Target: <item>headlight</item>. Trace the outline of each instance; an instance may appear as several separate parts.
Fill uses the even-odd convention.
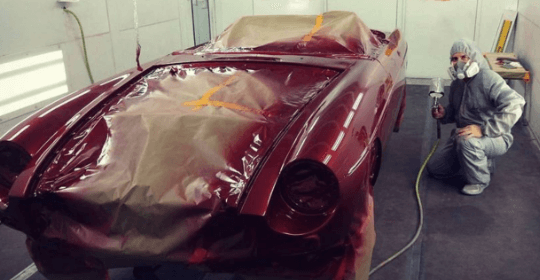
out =
[[[283,199],[290,207],[299,212],[305,214],[322,214],[334,208],[337,204],[340,196],[338,180],[331,170],[324,164],[312,160],[302,159],[293,162],[287,165],[282,172],[278,181],[278,188]]]

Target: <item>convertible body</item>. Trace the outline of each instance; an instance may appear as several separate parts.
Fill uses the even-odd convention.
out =
[[[382,153],[391,133],[399,129],[405,106],[405,75],[407,46],[398,29],[389,34],[369,29],[353,12],[331,12],[316,16],[258,16],[241,18],[210,43],[172,54],[143,66],[143,72],[134,69],[71,94],[35,113],[3,136],[0,142],[0,217],[3,223],[26,234],[28,249],[40,272],[50,279],[108,279],[107,268],[152,265],[167,262],[178,262],[249,275],[261,275],[300,279],[328,279],[367,278],[375,236],[373,221],[373,187],[377,178]]]

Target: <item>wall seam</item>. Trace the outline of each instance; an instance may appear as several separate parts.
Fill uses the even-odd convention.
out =
[[[109,29],[109,32],[108,32],[110,39],[112,52],[113,54],[113,61],[114,73],[118,73],[118,71],[116,63],[116,54],[112,35],[113,31],[112,31],[110,18],[108,6],[109,6],[108,2],[111,0],[106,0],[105,2],[107,17]]]
[[[479,10],[479,5],[482,0],[477,0],[476,6],[475,21],[475,26],[473,35],[473,39],[478,45],[479,40],[477,38],[477,30],[481,21],[480,19],[480,21],[477,19],[481,18],[481,14],[482,10],[480,8]],[[478,35],[480,35],[479,32]]]
[[[399,9],[398,11],[399,7],[399,1],[401,0],[396,0],[396,14],[395,29],[399,28],[398,27],[398,17],[399,19],[398,15]]]
[[[195,29],[195,25],[194,21],[195,19],[193,9],[193,0],[190,0],[191,14],[193,16],[191,16],[193,24],[193,29],[192,27],[193,35],[194,45],[197,45],[196,34]],[[194,0],[196,1],[198,0]]]
[[[406,25],[407,7],[407,1],[403,0],[402,1],[402,18],[403,34],[405,38],[406,36]]]
[[[522,14],[518,15],[521,16],[523,18],[524,18],[534,25],[536,27],[540,29],[540,26],[536,24],[536,23],[526,16],[525,16]]]
[[[217,30],[216,23],[217,25],[216,18],[216,2],[215,0],[209,1],[211,0],[206,0],[208,10],[208,14],[209,32],[210,36],[209,40],[211,41],[213,38],[217,36]],[[212,9],[211,10],[210,5],[212,5]]]
[[[178,22],[180,33],[179,32],[180,40],[180,46],[178,46],[182,49],[184,49],[184,35],[182,23],[181,18],[181,2],[182,0],[178,1],[175,2],[178,4],[177,10],[178,18]]]
[[[171,22],[179,20],[176,18],[177,19],[172,19],[158,22],[142,26],[140,24],[138,28],[140,29],[144,27],[148,27],[156,25]],[[129,28],[125,29],[119,30],[119,32],[130,31],[128,30],[133,30],[136,28]]]
[[[97,37],[109,34],[112,32],[104,32],[106,33],[101,33],[95,34],[88,36],[85,35],[85,39]],[[65,42],[67,43],[79,40],[81,40],[81,38],[79,38],[75,39],[76,40]]]

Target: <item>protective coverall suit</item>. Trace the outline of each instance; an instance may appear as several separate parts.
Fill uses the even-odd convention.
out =
[[[456,79],[450,84],[449,103],[445,108],[445,116],[441,119],[441,124],[456,123],[457,129],[463,128],[469,125],[477,125],[481,127],[482,138],[458,136],[455,128],[446,143],[434,155],[427,166],[428,171],[434,178],[445,178],[454,176],[459,174],[463,175],[468,185],[477,185],[480,189],[477,194],[481,193],[490,183],[490,165],[493,158],[505,154],[512,144],[513,140],[511,129],[521,116],[525,102],[524,98],[508,86],[500,75],[491,70],[478,47],[470,40],[461,39],[455,42],[451,49],[450,56],[459,53],[464,53],[470,58],[470,62],[476,62],[479,67],[479,71],[476,75],[462,79]],[[463,193],[471,194],[466,192],[464,187]]]

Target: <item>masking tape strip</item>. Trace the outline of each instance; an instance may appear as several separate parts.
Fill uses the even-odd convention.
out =
[[[503,26],[500,33],[497,45],[496,50],[497,53],[501,53],[503,50],[510,30],[511,24],[512,26],[512,21],[508,20],[504,20]]]
[[[321,29],[324,18],[325,17],[321,14],[322,15],[317,16],[315,25],[308,35],[304,36],[303,41],[306,42],[310,41],[315,33]]]
[[[242,106],[238,104],[225,102],[221,101],[216,101],[210,100],[210,97],[216,93],[223,88],[229,85],[239,77],[233,75],[223,82],[217,86],[207,91],[199,100],[184,102],[183,105],[186,106],[194,106],[193,111],[197,111],[201,109],[205,106],[224,107],[229,109],[243,111],[252,112],[260,114],[263,113],[259,110],[258,110]]]

